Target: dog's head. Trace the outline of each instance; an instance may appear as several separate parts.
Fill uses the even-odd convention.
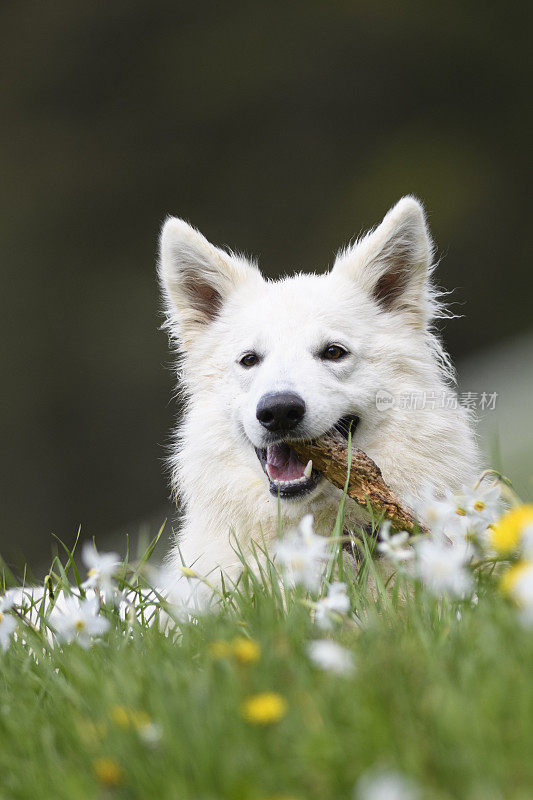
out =
[[[213,246],[200,233],[179,218],[168,218],[161,233],[160,276],[166,302],[170,329],[181,350],[186,387],[192,398],[204,398],[216,411],[221,425],[229,424],[236,443],[258,456],[255,462],[269,478],[264,487],[280,498],[294,501],[316,490],[322,478],[312,465],[301,463],[290,446],[291,439],[312,439],[334,427],[346,434],[351,429],[355,440],[381,424],[375,401],[377,391],[390,386],[410,368],[410,361],[428,350],[427,330],[434,304],[429,278],[432,260],[432,246],[420,203],[407,196],[391,209],[378,227],[339,254],[331,271],[323,275],[301,275],[267,282],[252,262]]]

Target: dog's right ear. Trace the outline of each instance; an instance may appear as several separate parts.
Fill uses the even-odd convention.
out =
[[[180,218],[168,217],[161,230],[160,243],[159,276],[167,304],[172,331],[186,348],[196,334],[207,326],[216,318],[229,295],[240,285],[254,275],[259,278],[260,274],[255,266],[248,263],[245,259],[226,252],[214,246],[194,228]]]

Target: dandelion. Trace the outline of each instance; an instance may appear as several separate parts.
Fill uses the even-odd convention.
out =
[[[417,542],[415,546],[417,558],[416,563],[417,574],[429,591],[438,596],[447,594],[456,597],[464,597],[472,587],[472,578],[466,568],[468,555],[464,548],[455,548],[448,545],[443,541],[432,538],[427,538]]]
[[[414,556],[414,550],[407,545],[409,538],[408,532],[402,531],[394,534],[390,534],[391,524],[387,519],[382,525],[380,531],[380,540],[377,545],[378,551],[391,561],[398,563],[411,560]]]
[[[214,659],[220,660],[225,659],[230,657],[232,652],[232,648],[228,642],[223,640],[213,642],[208,645],[208,654]]]
[[[101,635],[107,631],[110,625],[108,620],[99,615],[100,607],[96,599],[80,599],[72,597],[66,597],[60,610],[56,605],[50,614],[49,621],[50,625],[54,630],[59,640],[68,643],[76,640],[81,647],[87,649],[91,645],[93,638]]]
[[[355,667],[353,656],[351,652],[337,643],[328,639],[322,640],[314,640],[308,644],[308,653],[311,660],[316,666],[325,671],[329,671],[339,675],[346,676],[352,673]]]
[[[106,602],[113,597],[117,589],[113,577],[121,563],[118,554],[113,552],[107,553],[98,553],[95,547],[88,542],[83,545],[82,554],[82,559],[85,565],[88,569],[88,579],[82,584],[82,588],[86,589],[90,588],[99,592]]]
[[[390,770],[377,772],[374,771],[363,774],[356,785],[354,795],[355,800],[418,800],[420,796],[419,788],[409,779],[397,771]]]
[[[99,782],[108,787],[115,787],[121,785],[123,778],[123,771],[119,764],[114,760],[108,757],[97,758],[93,763],[93,770]]]
[[[275,544],[275,553],[278,561],[282,566],[286,580],[289,586],[302,585],[310,591],[317,591],[320,585],[324,569],[328,559],[328,540],[314,533],[312,515],[305,515],[301,521],[297,529],[291,531],[280,541]]]
[[[261,650],[259,644],[253,640],[245,637],[236,637],[231,644],[231,651],[238,662],[242,664],[250,664],[255,663],[260,660]]]
[[[533,524],[533,505],[521,505],[511,509],[502,515],[499,519],[492,527],[489,538],[489,543],[496,552],[501,555],[507,555],[512,553],[518,549],[521,543],[523,533],[528,530],[529,526]]]
[[[338,582],[329,585],[326,597],[319,599],[316,604],[315,609],[315,621],[322,629],[331,629],[333,626],[333,621],[349,611],[350,607],[350,601],[346,591],[346,584]]]
[[[281,720],[287,714],[287,700],[281,695],[274,692],[264,692],[246,698],[241,708],[241,713],[244,719],[252,724],[261,725],[267,725],[275,723]]]
[[[110,720],[118,727],[125,729],[129,727],[131,722],[131,718],[130,713],[124,706],[119,705],[115,705],[110,709],[109,714]]]
[[[159,726],[153,723],[146,711],[130,709],[120,705],[115,705],[110,709],[109,714],[110,720],[118,727],[125,729],[131,728],[136,730],[142,742],[148,746],[154,746],[159,743],[161,736],[161,731]]]

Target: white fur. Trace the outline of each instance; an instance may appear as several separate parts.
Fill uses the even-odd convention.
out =
[[[478,469],[478,455],[467,413],[462,408],[409,411],[396,406],[385,412],[376,410],[375,393],[382,388],[397,396],[414,392],[452,392],[453,371],[429,325],[441,311],[430,281],[433,250],[421,205],[413,197],[403,197],[374,231],[339,254],[332,270],[324,275],[302,274],[267,282],[253,263],[215,247],[184,221],[169,217],[161,233],[160,277],[166,304],[168,329],[180,355],[180,377],[185,409],[172,456],[173,489],[185,510],[180,540],[170,557],[205,574],[222,569],[234,577],[240,563],[229,535],[235,533],[245,553],[252,540],[272,542],[278,531],[278,499],[270,494],[268,482],[253,447],[265,446],[265,431],[255,417],[257,403],[264,393],[285,390],[298,392],[306,402],[305,434],[309,439],[330,429],[341,416],[354,413],[361,418],[352,441],[376,461],[389,485],[404,499],[418,494],[429,481],[439,489],[456,489],[474,479]],[[286,527],[312,512],[318,533],[331,533],[341,492],[324,479],[312,493],[299,500],[281,500],[282,523]],[[337,363],[317,358],[318,350],[332,341],[346,346],[350,355]],[[263,357],[259,364],[245,370],[238,362],[241,356],[252,349]],[[348,525],[365,521],[365,513],[350,500],[347,505]]]

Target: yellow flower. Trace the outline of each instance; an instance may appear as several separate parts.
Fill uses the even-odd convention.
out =
[[[231,648],[228,642],[223,640],[219,640],[211,643],[208,648],[208,652],[211,657],[215,659],[221,659],[228,658],[231,654]]]
[[[132,711],[130,717],[132,723],[137,730],[140,730],[145,728],[152,724],[149,715],[144,711]]]
[[[500,588],[503,593],[512,596],[514,593],[518,581],[529,571],[533,570],[533,561],[521,561],[512,565],[501,577],[500,584]]]
[[[521,538],[523,530],[526,526],[533,523],[533,505],[521,505],[511,509],[500,517],[500,518],[492,527],[490,531],[490,544],[498,553],[503,554],[511,553],[518,548]]]
[[[245,720],[253,724],[262,725],[267,725],[277,722],[283,718],[287,711],[287,703],[284,697],[274,692],[266,692],[248,697],[241,706],[241,713]]]
[[[124,707],[119,705],[116,705],[111,708],[109,712],[109,716],[112,722],[118,727],[124,728],[124,729],[129,727],[131,722],[131,712]]]
[[[261,652],[260,646],[255,641],[245,637],[236,637],[232,643],[232,650],[233,654],[238,661],[243,664],[249,664],[257,662],[260,658]]]
[[[95,760],[93,763],[93,769],[98,780],[105,786],[118,786],[121,784],[123,776],[123,772],[119,764],[111,758],[104,757]]]

